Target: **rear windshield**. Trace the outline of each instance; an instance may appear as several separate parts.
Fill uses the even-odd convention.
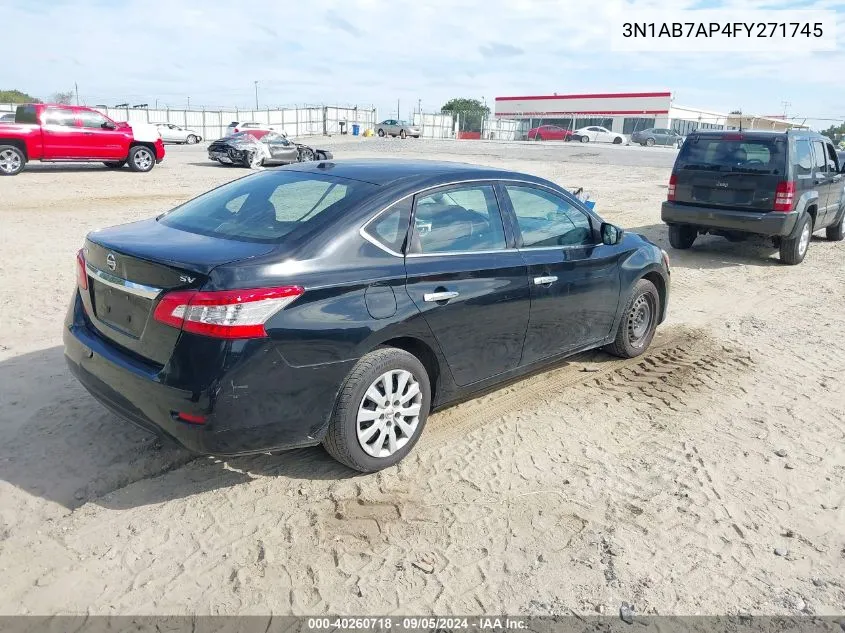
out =
[[[722,138],[692,137],[687,140],[678,156],[676,163],[676,170],[699,170],[729,172],[772,174],[785,174],[785,151],[787,146],[785,138],[759,139],[728,139]]]
[[[348,210],[378,189],[377,185],[317,174],[283,170],[270,170],[223,185],[184,204],[158,219],[163,225],[186,231],[220,238],[259,242],[281,242],[285,236],[299,230],[307,230]]]
[[[38,124],[37,112],[34,105],[23,105],[17,107],[15,117],[16,123],[34,124]]]

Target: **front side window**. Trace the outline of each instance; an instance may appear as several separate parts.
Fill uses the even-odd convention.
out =
[[[229,183],[187,202],[158,219],[163,224],[183,231],[236,240],[275,243],[282,242],[287,236],[342,215],[379,189],[369,183],[302,172],[268,171]]]
[[[507,248],[501,216],[493,187],[489,185],[466,185],[438,191],[434,193],[417,197],[414,218],[414,224],[410,252],[426,254],[500,250]]]
[[[545,190],[524,186],[506,185],[506,189],[516,216],[518,225],[523,238],[523,247],[577,246],[590,245],[595,243],[589,217],[565,199]]]
[[[77,114],[84,128],[90,128],[103,129],[103,124],[108,123],[106,117],[99,113],[95,112],[86,112],[84,111]]]

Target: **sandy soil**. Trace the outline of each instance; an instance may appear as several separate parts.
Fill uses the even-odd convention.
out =
[[[803,265],[786,268],[763,242],[736,244],[705,237],[689,252],[670,251],[674,275],[669,318],[646,357],[626,362],[595,352],[432,417],[419,446],[403,464],[375,475],[357,476],[332,461],[320,448],[226,461],[193,457],[116,419],[93,400],[65,370],[60,344],[61,323],[74,283],[74,255],[88,230],[149,216],[245,172],[209,164],[202,148],[178,147],[148,176],[93,167],[34,166],[19,177],[0,179],[0,599],[0,613],[231,614],[408,613],[616,613],[624,600],[641,613],[680,614],[754,613],[833,614],[845,612],[845,308],[845,244],[815,239]],[[664,149],[509,146],[483,143],[329,141],[340,155],[417,155],[509,166],[592,191],[604,218],[645,234],[668,249],[658,212],[674,153]]]

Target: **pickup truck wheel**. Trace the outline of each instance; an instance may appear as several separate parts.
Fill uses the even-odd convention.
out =
[[[148,147],[141,145],[137,145],[130,148],[128,162],[130,170],[137,172],[149,172],[155,165],[155,157],[152,151]]]
[[[659,294],[653,283],[646,279],[640,279],[634,286],[629,297],[618,328],[615,340],[605,348],[609,353],[624,358],[632,358],[640,355],[649,347],[655,332],[661,308]]]
[[[812,236],[812,218],[806,213],[803,218],[799,220],[799,226],[797,232],[797,236],[793,238],[785,238],[781,240],[780,249],[780,259],[784,264],[791,265],[796,265],[802,262],[808,249]]]
[[[127,161],[105,161],[104,164],[107,167],[111,169],[119,169],[126,165]]]
[[[843,211],[839,221],[836,225],[827,227],[826,232],[826,236],[829,241],[842,241],[845,236],[845,211]]]
[[[16,175],[22,171],[26,163],[26,159],[22,151],[17,147],[9,145],[2,145],[0,148],[0,175],[8,176],[12,176]]]
[[[672,247],[679,250],[685,250],[690,248],[693,244],[697,236],[697,231],[694,227],[687,225],[673,225],[669,225],[669,240]]]
[[[426,422],[430,406],[431,393],[429,376],[421,362],[412,354],[397,348],[375,349],[361,358],[351,370],[340,392],[323,445],[330,455],[350,468],[365,472],[374,472],[397,463],[410,452],[420,437]]]

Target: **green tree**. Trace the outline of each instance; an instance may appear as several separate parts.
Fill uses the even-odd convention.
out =
[[[50,99],[52,103],[67,105],[72,104],[74,96],[74,91],[65,91],[67,92],[58,91],[51,96]]]
[[[0,103],[38,103],[41,101],[26,93],[24,93],[18,90],[0,90]]]
[[[489,115],[490,111],[489,107],[481,103],[478,99],[468,98],[452,98],[441,107],[441,113],[446,113],[459,116],[460,120],[459,127],[460,131],[469,131],[480,132],[482,127],[482,121]]]
[[[827,129],[821,131],[821,134],[827,136],[835,141],[839,141],[845,134],[845,122],[838,125],[832,125]]]

